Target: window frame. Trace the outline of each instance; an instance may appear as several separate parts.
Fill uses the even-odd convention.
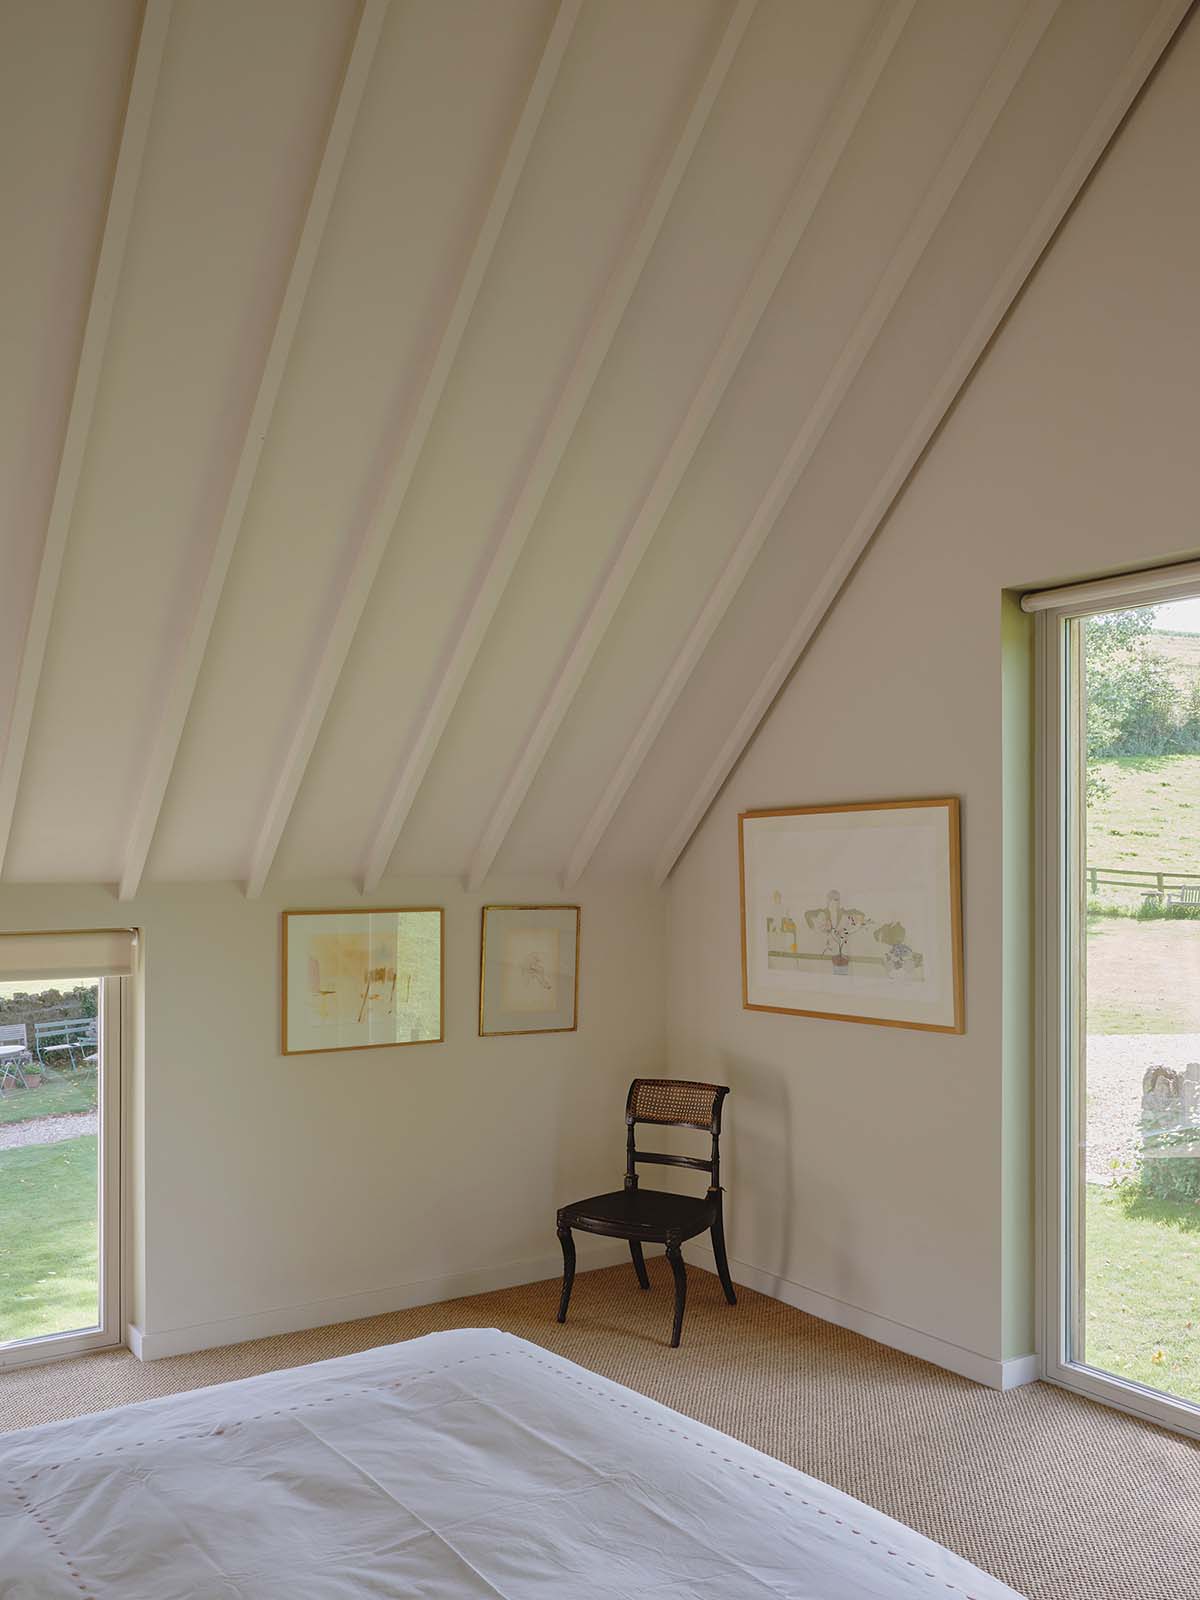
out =
[[[1087,754],[1078,725],[1082,702],[1076,620],[1099,612],[1200,595],[1200,567],[1180,569],[1130,575],[1127,589],[1117,579],[1025,597],[1022,608],[1035,613],[1035,663],[1036,905],[1035,909],[1037,1086],[1036,1105],[1037,1322],[1040,1377],[1086,1397],[1195,1438],[1200,1438],[1200,1406],[1176,1399],[1072,1358],[1073,1332],[1078,1323],[1080,1278],[1073,1268],[1079,1229],[1072,1162],[1073,1095],[1083,1081],[1076,1069],[1075,1054],[1082,1031],[1077,1012],[1080,991],[1072,981],[1071,957],[1079,942],[1083,911],[1080,783],[1081,769],[1071,772],[1073,751],[1077,762]]]
[[[97,1325],[83,1330],[44,1334],[0,1347],[0,1370],[68,1358],[85,1352],[118,1347],[124,1343],[124,1311],[127,1300],[125,1232],[127,1211],[123,1184],[125,1139],[122,1109],[125,1095],[129,1033],[130,979],[117,976],[100,977],[99,1011],[103,1054],[98,1096],[99,1130],[97,1153],[99,1252],[99,1317]]]

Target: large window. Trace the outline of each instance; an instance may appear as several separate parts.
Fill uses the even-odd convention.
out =
[[[120,1097],[128,972],[133,942],[126,931],[100,934],[0,936],[0,1366],[60,1356],[121,1341]]]
[[[1043,1361],[1046,1377],[1200,1436],[1200,571],[1189,567],[1028,597],[1024,605],[1039,612],[1041,986]]]

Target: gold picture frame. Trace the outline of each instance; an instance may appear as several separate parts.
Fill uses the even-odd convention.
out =
[[[742,994],[743,1009],[956,1034],[965,1032],[961,868],[961,816],[957,796],[746,811],[738,819]]]
[[[577,905],[495,905],[481,907],[479,1010],[479,1035],[485,1037],[577,1031],[578,1007],[581,906]]]
[[[282,915],[281,1053],[295,1055],[383,1048],[444,1042],[445,990],[445,915],[443,907],[411,906],[285,910]]]

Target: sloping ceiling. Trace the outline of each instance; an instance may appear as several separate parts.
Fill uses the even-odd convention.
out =
[[[256,894],[270,876],[460,874],[475,886],[494,874],[670,869],[1187,7],[1175,0],[390,0],[5,0],[0,6],[0,347],[0,856],[5,880],[44,881],[241,880]]]

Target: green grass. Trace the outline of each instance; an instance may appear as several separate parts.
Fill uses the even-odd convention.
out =
[[[44,1117],[92,1111],[97,1107],[97,1075],[95,1070],[84,1070],[56,1079],[44,1080],[39,1087],[28,1089],[10,1087],[0,1098],[0,1125],[9,1124]]]
[[[1200,1402],[1200,1204],[1143,1199],[1132,1186],[1109,1188],[1088,1185],[1086,1207],[1085,1361],[1090,1365],[1194,1402]]]
[[[1093,770],[1104,779],[1110,790],[1106,798],[1092,802],[1087,811],[1087,856],[1088,866],[1200,874],[1200,755],[1169,755],[1156,757],[1125,757],[1097,762]],[[1111,887],[1100,885],[1099,896],[1113,898]]]
[[[0,1342],[93,1326],[98,1314],[97,1139],[92,1135],[51,1144],[0,1151]]]

